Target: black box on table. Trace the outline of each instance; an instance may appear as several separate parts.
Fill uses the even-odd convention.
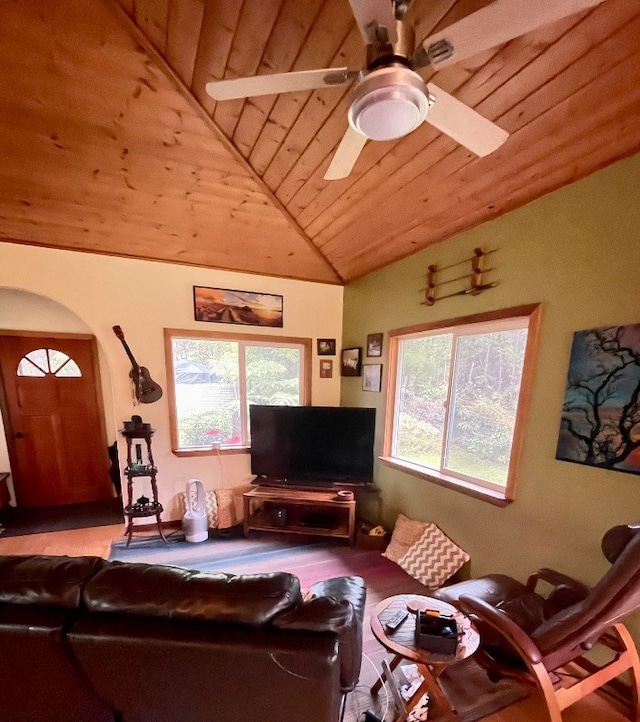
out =
[[[458,630],[456,620],[452,617],[446,617],[436,616],[420,610],[416,615],[416,624],[415,637],[416,647],[435,653],[455,655],[457,649],[458,635]]]

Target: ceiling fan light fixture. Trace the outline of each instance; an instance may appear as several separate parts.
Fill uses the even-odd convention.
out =
[[[394,66],[376,70],[364,78],[356,89],[356,94],[349,111],[349,122],[354,129],[369,139],[379,141],[401,138],[413,131],[422,123],[429,109],[428,92],[424,81],[413,71],[405,67]]]
[[[393,87],[372,91],[352,106],[352,123],[358,131],[371,140],[390,140],[403,137],[419,126],[425,118],[428,107],[425,98],[415,92],[406,92],[406,89]]]

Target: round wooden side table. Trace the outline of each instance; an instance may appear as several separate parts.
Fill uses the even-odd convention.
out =
[[[458,715],[447,699],[438,681],[443,671],[450,665],[470,657],[479,648],[480,636],[472,622],[453,606],[431,597],[408,594],[400,594],[382,600],[375,608],[370,620],[372,632],[378,641],[394,656],[389,666],[391,670],[395,669],[402,660],[408,660],[416,664],[424,681],[406,705],[410,711],[427,691],[445,718],[452,721],[458,720]],[[407,609],[428,609],[437,611],[446,615],[453,615],[464,622],[462,632],[455,655],[450,655],[431,652],[417,647],[415,643],[415,613],[411,613],[395,630],[390,630],[385,627],[386,622],[396,615],[399,611]],[[382,685],[382,679],[378,679],[371,689],[372,694],[376,694]]]

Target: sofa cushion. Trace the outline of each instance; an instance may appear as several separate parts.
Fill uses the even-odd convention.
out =
[[[95,576],[85,589],[84,598],[88,610],[93,613],[113,613],[142,616],[243,624],[258,626],[268,623],[276,615],[302,602],[299,580],[296,576],[286,573],[276,573],[234,576],[226,573],[205,573],[176,567],[145,564],[121,564],[115,563]]]
[[[80,606],[83,588],[89,579],[109,564],[99,557],[78,557],[43,555],[30,555],[28,556],[0,556],[0,603],[28,605],[66,609],[75,609]]]

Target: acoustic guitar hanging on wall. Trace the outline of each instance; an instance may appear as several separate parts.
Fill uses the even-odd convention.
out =
[[[129,375],[132,381],[136,399],[140,403],[152,403],[160,399],[163,394],[161,387],[152,379],[147,368],[138,364],[133,355],[125,339],[124,334],[120,326],[117,325],[112,327],[115,334],[121,342],[132,365]]]

